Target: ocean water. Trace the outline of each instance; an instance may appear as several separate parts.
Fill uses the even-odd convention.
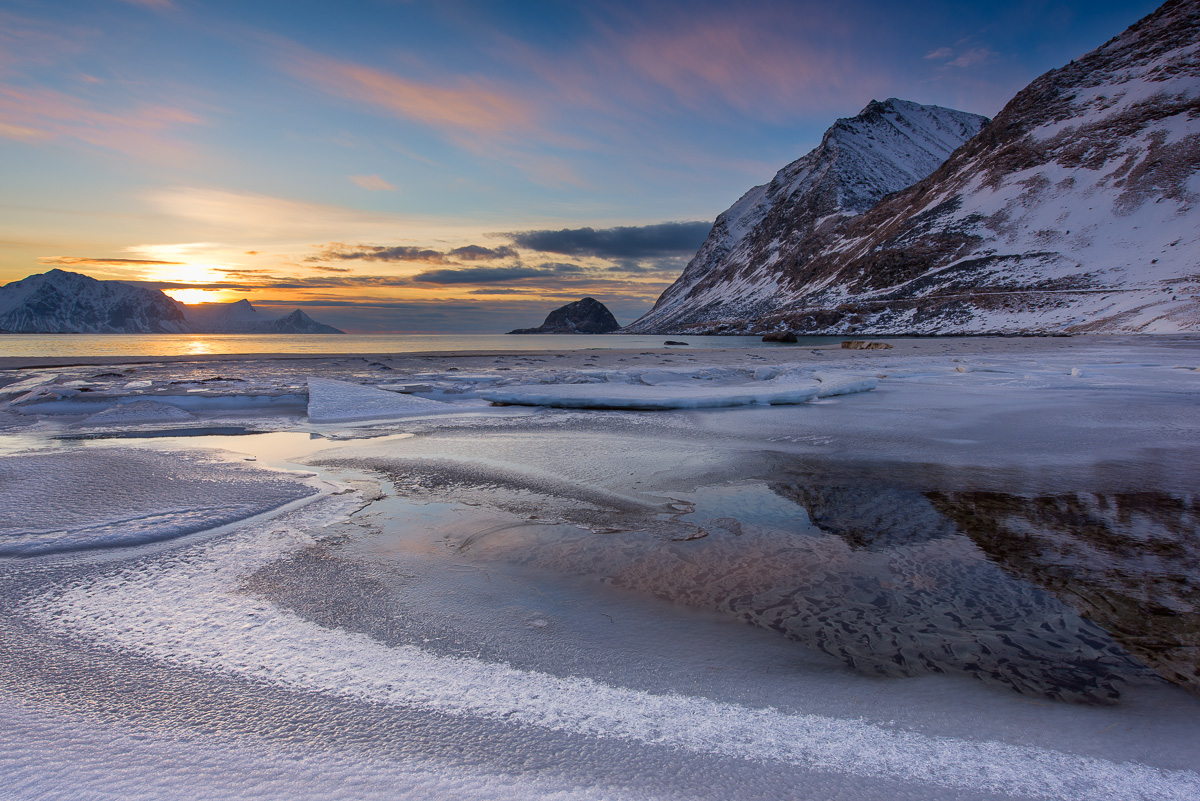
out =
[[[305,335],[112,334],[9,334],[0,337],[0,357],[190,356],[232,354],[309,354],[451,352],[490,350],[519,351],[651,348],[662,347],[666,341],[685,342],[694,349],[765,347],[789,347],[775,343],[763,343],[760,337],[744,336],[534,335],[485,334],[459,335],[418,334],[314,336]],[[812,345],[840,341],[841,337],[804,337],[797,345]]]

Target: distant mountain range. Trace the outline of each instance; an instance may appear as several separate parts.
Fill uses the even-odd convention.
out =
[[[114,281],[97,280],[81,274],[56,269],[0,286],[0,333],[226,333],[249,334],[341,334],[340,330],[313,320],[299,309],[279,318],[265,320],[247,300],[226,304],[182,304],[159,291]]]
[[[1195,1],[1172,0],[1100,48],[1033,81],[989,123],[977,116],[896,100],[870,104],[857,118],[837,121],[816,150],[780,171],[772,183],[752,190],[716,220],[708,241],[648,314],[623,330],[630,333],[764,333],[785,329],[808,333],[1162,332],[1200,330],[1200,5]]]

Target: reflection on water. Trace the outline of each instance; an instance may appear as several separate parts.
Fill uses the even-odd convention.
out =
[[[858,489],[769,487],[753,484],[710,488],[680,499],[695,503],[694,510],[640,530],[566,533],[562,527],[507,529],[461,541],[479,559],[500,559],[555,572],[594,575],[619,587],[642,591],[673,602],[726,612],[820,650],[867,674],[895,677],[954,672],[1029,694],[1078,701],[1109,703],[1118,697],[1120,680],[1139,676],[1144,671],[1102,630],[1038,587],[1004,573],[918,494],[876,496]],[[810,502],[822,527],[815,526],[797,500]],[[668,528],[670,523],[692,526],[692,533]]]
[[[199,336],[188,334],[7,334],[0,338],[0,356],[38,357],[157,356],[179,356],[213,354],[324,354],[356,353],[373,354],[426,352],[566,350],[663,347],[665,340],[660,336],[608,335],[542,335],[530,336],[495,334],[453,335],[417,334],[367,335],[254,335],[220,334]],[[747,348],[780,347],[772,343],[763,343],[760,337],[732,336],[689,337],[687,348]],[[823,344],[840,341],[839,337],[803,337],[798,344]]]
[[[1200,694],[1200,499],[1192,495],[1175,496],[1156,492],[1112,494],[1085,493],[1021,496],[994,492],[930,492],[932,504],[1003,567],[1038,583],[1112,634],[1113,638],[1162,676]]]

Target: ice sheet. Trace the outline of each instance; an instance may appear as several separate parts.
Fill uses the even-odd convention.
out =
[[[314,377],[308,379],[309,400],[307,410],[309,420],[316,423],[337,423],[378,419],[388,419],[430,414],[439,414],[449,412],[452,408],[441,402],[336,380]]]
[[[496,403],[564,408],[654,410],[715,408],[754,405],[795,405],[821,397],[868,391],[877,387],[877,378],[860,376],[828,375],[815,381],[779,380],[757,382],[743,385],[693,386],[680,383],[681,379],[663,380],[661,376],[653,376],[651,385],[629,384],[566,384],[547,386],[515,386],[479,392],[480,397]]]

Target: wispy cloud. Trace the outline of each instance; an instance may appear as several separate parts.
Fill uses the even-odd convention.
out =
[[[140,158],[173,159],[184,153],[184,144],[172,135],[181,128],[200,124],[202,120],[190,111],[166,105],[143,105],[121,111],[111,111],[99,108],[91,102],[56,90],[41,88],[26,89],[0,84],[0,137],[29,141],[59,139],[78,142]]]
[[[128,4],[140,6],[157,10],[166,10],[176,8],[175,3],[170,0],[123,0]]]
[[[947,59],[953,55],[953,49],[949,47],[943,46],[932,51],[926,54],[923,58],[927,60],[938,60]]]
[[[350,238],[373,239],[382,231],[412,228],[427,231],[441,227],[437,220],[409,218],[400,215],[365,211],[333,205],[294,200],[266,195],[199,187],[179,186],[151,191],[147,197],[154,206],[171,217],[207,229],[227,239],[239,239],[258,244],[278,240],[305,241]]]
[[[987,47],[977,47],[961,54],[954,59],[948,62],[948,65],[961,68],[967,68],[987,61],[996,55],[994,51]]]
[[[506,138],[536,130],[540,114],[536,106],[518,92],[504,89],[486,78],[458,76],[439,82],[422,81],[370,66],[327,57],[291,44],[283,48],[279,63],[284,70],[311,85],[338,97],[362,103],[399,117],[413,120],[438,129],[461,141]]]
[[[104,258],[61,256],[38,257],[38,263],[46,265],[81,267],[126,267],[149,266],[182,265],[186,262],[142,259]]]
[[[395,191],[395,186],[378,175],[373,174],[371,175],[353,175],[349,177],[352,182],[360,187],[369,191]]]

